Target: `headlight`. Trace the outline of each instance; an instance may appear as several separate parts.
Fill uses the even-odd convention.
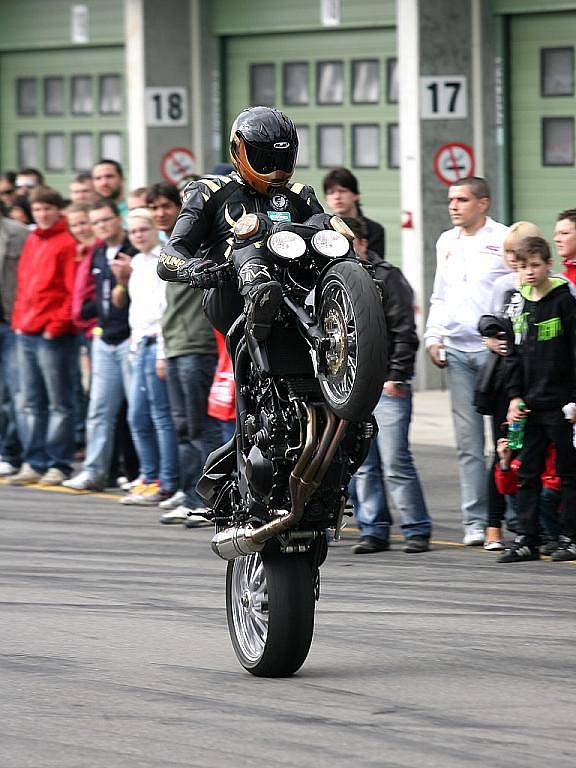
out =
[[[267,245],[268,249],[278,258],[290,261],[297,259],[304,255],[306,251],[306,244],[303,238],[296,233],[284,230],[273,234],[268,238]]]
[[[350,249],[350,244],[347,238],[342,234],[333,230],[321,230],[312,237],[311,243],[315,251],[328,258],[337,258],[342,257],[348,254]]]

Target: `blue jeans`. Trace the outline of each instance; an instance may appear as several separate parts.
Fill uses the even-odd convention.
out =
[[[17,334],[17,353],[21,379],[21,411],[25,424],[23,438],[23,461],[29,464],[37,471],[42,472],[49,468],[55,467],[67,473],[71,471],[74,451],[74,427],[71,376],[74,350],[74,335],[64,335],[54,339],[46,340],[41,335]]]
[[[225,421],[220,421],[222,432],[222,444],[229,442],[232,438],[234,436],[236,427],[235,420],[227,420]]]
[[[74,360],[72,372],[73,400],[75,431],[75,442],[77,446],[85,444],[86,423],[88,404],[88,397],[83,387],[82,381],[81,358],[81,351],[83,347],[87,347],[87,339],[81,334],[75,337],[75,343]]]
[[[461,504],[464,528],[470,531],[484,531],[488,521],[487,494],[487,472],[484,454],[484,428],[483,417],[476,410],[473,403],[477,377],[489,351],[467,352],[447,348],[447,375],[451,398],[452,414],[456,439],[461,493]]]
[[[176,431],[172,417],[166,381],[159,378],[156,372],[156,359],[157,345],[154,339],[145,339],[140,342],[134,367],[128,410],[128,421],[140,463],[140,471],[148,483],[159,479],[162,489],[174,493],[178,487],[179,473]]]
[[[207,402],[217,363],[217,356],[210,354],[192,354],[168,358],[167,363],[169,396],[172,408],[172,416],[177,430],[180,471],[180,486],[186,495],[185,506],[194,509],[205,505],[196,492],[195,487],[209,453],[217,448],[222,442],[222,422],[207,415]]]
[[[387,501],[384,480],[400,518],[400,526],[406,539],[417,537],[430,538],[432,522],[428,512],[408,441],[412,410],[412,389],[408,385],[402,397],[392,397],[383,393],[374,413],[379,429],[378,437],[372,443],[368,457],[356,474],[355,492],[357,499],[356,515],[363,535],[387,539],[392,521]]]
[[[92,476],[99,479],[107,479],[114,445],[114,430],[116,419],[124,398],[129,396],[131,378],[130,341],[126,340],[117,345],[107,344],[100,337],[96,336],[92,339],[90,395],[87,422],[86,456],[83,468]]]
[[[0,407],[2,411],[2,429],[0,433],[0,457],[15,466],[20,466],[22,448],[19,433],[24,426],[18,423],[16,405],[20,389],[19,382],[19,370],[17,362],[16,345],[16,336],[7,323],[0,322]]]

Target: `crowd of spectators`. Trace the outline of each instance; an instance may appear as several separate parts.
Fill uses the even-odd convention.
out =
[[[122,167],[115,161],[104,159],[70,181],[67,200],[44,183],[43,174],[32,168],[0,174],[0,367],[1,371],[0,472],[12,485],[61,485],[80,493],[121,486],[123,505],[160,507],[162,523],[206,524],[195,486],[208,453],[234,434],[234,378],[222,337],[210,326],[202,311],[202,292],[180,284],[167,284],[156,276],[161,244],[168,240],[180,212],[181,196],[177,187],[164,181],[126,193]],[[449,187],[449,216],[454,226],[438,238],[436,274],[424,339],[431,362],[447,373],[457,445],[465,545],[504,551],[502,528],[505,522],[517,538],[500,558],[503,563],[538,558],[541,550],[558,560],[576,559],[573,498],[576,486],[576,458],[571,425],[561,411],[576,391],[576,308],[571,281],[576,275],[576,209],[559,213],[553,242],[566,268],[564,276],[552,275],[550,250],[539,229],[527,221],[506,227],[489,217],[490,194],[486,180],[471,176]],[[412,409],[412,380],[419,341],[415,329],[413,291],[399,270],[386,261],[384,228],[363,215],[357,179],[344,167],[327,173],[323,185],[327,208],[344,218],[354,232],[357,256],[371,262],[382,291],[388,331],[389,366],[382,396],[375,411],[380,433],[351,487],[361,536],[352,549],[358,555],[388,550],[392,523],[388,493],[398,514],[406,553],[427,552],[433,526],[408,441]],[[513,452],[507,441],[507,423],[524,422],[528,449]],[[486,467],[483,414],[491,415],[495,451]],[[565,362],[560,373],[553,368],[560,358]],[[539,382],[546,372],[545,393]]]

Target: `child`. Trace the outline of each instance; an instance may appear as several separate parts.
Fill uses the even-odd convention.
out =
[[[507,391],[511,399],[508,411],[508,421],[526,420],[521,466],[518,473],[519,480],[518,505],[520,534],[498,562],[513,563],[539,559],[539,532],[538,517],[541,480],[548,443],[554,442],[557,454],[556,466],[561,482],[561,492],[563,505],[559,546],[551,555],[554,561],[576,560],[576,451],[573,445],[573,424],[564,418],[562,406],[575,399],[576,383],[576,304],[565,281],[560,278],[550,278],[551,254],[547,242],[541,237],[529,237],[522,242],[516,254],[521,285],[520,297],[513,320],[517,344],[514,355],[506,358],[509,372]]]
[[[549,555],[558,548],[558,537],[560,532],[559,519],[560,490],[561,484],[555,468],[556,454],[554,443],[549,443],[546,452],[545,469],[541,476],[542,486],[539,504],[539,514],[540,526],[545,536],[546,541],[540,548],[540,553]],[[518,472],[522,463],[520,457],[513,458],[513,452],[509,447],[507,438],[500,438],[497,443],[498,461],[494,470],[495,485],[498,493],[505,495],[515,495],[518,490]],[[490,551],[504,550],[504,546],[501,541],[501,527],[487,528],[487,541],[483,547]]]

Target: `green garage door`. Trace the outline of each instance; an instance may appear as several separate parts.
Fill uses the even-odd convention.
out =
[[[575,123],[576,109],[575,68],[576,12],[515,16],[511,18],[511,108],[512,200],[514,220],[526,219],[535,222],[543,231],[547,237],[551,237],[557,213],[564,209],[576,206],[575,167]]]
[[[386,255],[392,262],[400,259],[397,89],[395,47],[395,29],[378,28],[371,30],[314,32],[293,34],[259,35],[227,38],[225,42],[226,94],[225,112],[226,126],[230,126],[236,114],[249,104],[272,105],[284,110],[297,124],[300,141],[300,150],[295,180],[313,185],[323,204],[322,178],[330,168],[341,165],[350,168],[359,180],[363,208],[366,215],[385,225],[387,238]]]
[[[69,180],[78,172],[90,169],[94,161],[103,156],[122,162],[126,160],[123,70],[123,47],[87,48],[80,52],[67,50],[0,54],[0,167],[4,170],[33,166],[45,171],[47,183],[66,193]]]

